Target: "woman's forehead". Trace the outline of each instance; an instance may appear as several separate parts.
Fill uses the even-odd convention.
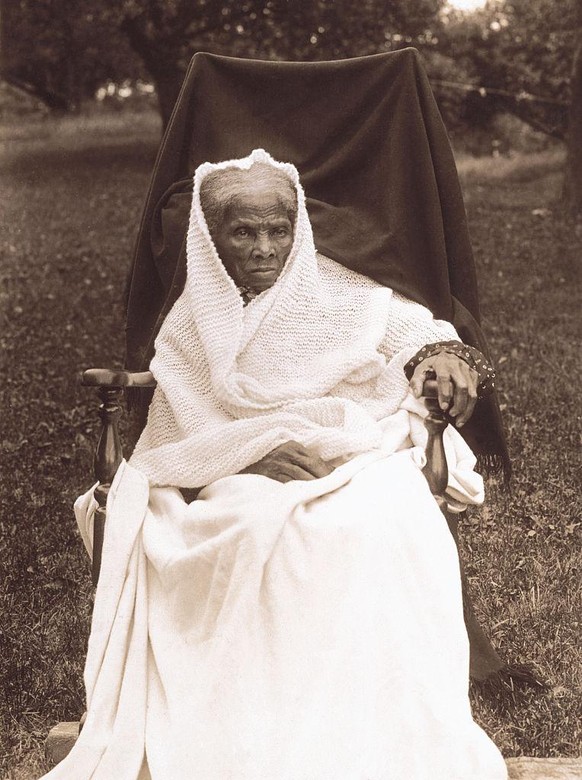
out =
[[[239,219],[283,219],[288,220],[289,210],[283,199],[285,194],[281,186],[276,189],[269,188],[259,189],[251,187],[236,193],[229,203],[226,215],[230,220]]]
[[[201,185],[201,192],[209,189],[217,200],[232,200],[233,196],[245,197],[254,192],[258,193],[266,191],[271,192],[276,192],[283,197],[296,196],[295,184],[281,171],[266,164],[256,164],[247,169],[231,167],[215,171],[206,176]]]

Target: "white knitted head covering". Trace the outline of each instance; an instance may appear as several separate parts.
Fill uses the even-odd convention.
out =
[[[396,410],[408,387],[400,365],[389,366],[385,346],[380,348],[387,329],[392,291],[317,254],[297,170],[290,164],[277,162],[259,148],[243,159],[202,165],[196,170],[187,242],[187,277],[184,290],[165,319],[155,343],[156,353],[150,367],[158,382],[145,428],[130,462],[146,474],[152,484],[198,487],[239,471],[289,439],[317,448],[324,459],[338,458],[379,446],[381,434],[377,421]],[[249,169],[255,162],[270,164],[289,177],[297,191],[297,213],[292,250],[276,283],[245,306],[235,284],[225,270],[211,238],[200,203],[200,186],[210,172],[231,167]]]

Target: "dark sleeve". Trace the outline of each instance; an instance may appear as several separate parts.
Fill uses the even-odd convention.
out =
[[[495,372],[482,353],[476,348],[457,341],[446,341],[426,345],[413,356],[404,367],[404,371],[408,380],[410,380],[415,369],[422,361],[443,352],[454,354],[463,360],[467,365],[478,373],[478,397],[482,398],[490,394],[495,389]]]

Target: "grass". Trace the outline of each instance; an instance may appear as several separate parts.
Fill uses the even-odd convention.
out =
[[[97,430],[94,398],[75,384],[75,374],[89,365],[119,365],[122,354],[122,292],[156,147],[158,127],[151,115],[139,114],[108,119],[97,116],[1,128],[3,222],[0,237],[2,396],[0,535],[1,586],[0,673],[3,685],[0,720],[0,776],[13,780],[41,774],[43,737],[58,720],[76,720],[83,711],[82,667],[90,620],[91,592],[88,564],[72,519],[71,503],[89,484],[93,441]],[[507,755],[570,756],[582,753],[580,606],[579,403],[578,290],[582,236],[560,216],[558,201],[562,157],[553,153],[535,157],[459,162],[481,284],[483,314],[497,367],[515,474],[511,493],[490,481],[488,505],[462,527],[463,546],[477,609],[506,659],[531,663],[550,686],[545,692],[507,690],[502,697],[486,699],[473,692],[475,714]]]
[[[551,153],[537,157],[459,162],[481,285],[483,317],[498,369],[501,398],[513,458],[514,478],[510,494],[491,484],[487,507],[474,517],[463,536],[477,598],[496,643],[509,659],[533,663],[550,685],[546,695],[517,694],[496,706],[477,700],[477,712],[506,754],[563,756],[582,754],[581,660],[579,636],[582,607],[580,580],[580,426],[579,389],[570,368],[580,349],[579,288],[582,254],[582,233],[562,218],[558,199],[561,183],[562,156]]]

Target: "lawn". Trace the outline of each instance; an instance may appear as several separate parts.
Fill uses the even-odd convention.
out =
[[[0,673],[3,693],[0,718],[0,776],[16,780],[42,769],[42,741],[56,721],[77,719],[84,710],[82,672],[92,596],[88,565],[72,518],[71,501],[90,484],[92,448],[97,428],[94,397],[75,383],[78,372],[91,365],[121,365],[123,288],[158,138],[157,120],[147,112],[103,118],[95,116],[3,126],[0,137],[3,215],[0,238],[2,392],[0,558],[3,568],[0,587]],[[558,202],[562,156],[559,152],[513,159],[459,160],[480,279],[483,316],[498,371],[498,382],[514,463],[514,478],[510,492],[490,480],[488,504],[462,527],[463,549],[478,610],[504,657],[514,662],[529,663],[548,684],[546,691],[506,691],[493,699],[473,690],[474,711],[506,755],[570,756],[582,753],[580,538],[580,380],[574,368],[579,364],[579,278],[582,256],[582,235],[561,218]]]

